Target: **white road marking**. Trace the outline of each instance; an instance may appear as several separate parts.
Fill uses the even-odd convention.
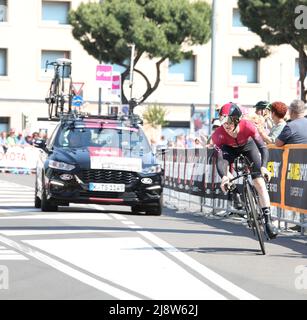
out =
[[[115,219],[121,221],[128,220],[125,216],[117,214],[110,214],[110,216],[111,216]]]
[[[22,202],[17,202],[18,200],[10,202],[0,202],[0,207],[26,207],[33,206],[34,209],[34,202],[33,200],[25,201],[24,198]]]
[[[0,234],[2,234],[8,236],[27,236],[48,235],[56,235],[75,234],[82,234],[103,233],[114,233],[125,232],[122,230],[34,230],[28,229],[30,230],[0,230]]]
[[[139,300],[139,298],[122,290],[105,283],[94,278],[67,265],[49,256],[27,246],[19,244],[11,239],[0,236],[0,241],[12,247],[17,249],[22,252],[66,274],[80,281],[101,291],[105,292],[114,297],[118,299],[127,300]]]
[[[2,195],[12,195],[12,191],[14,190],[10,191],[4,190],[6,191],[1,190],[0,193]],[[30,195],[34,195],[34,192],[31,190],[27,191],[24,191],[18,194]]]
[[[7,249],[6,247],[0,246],[0,261],[9,260],[30,260],[24,256],[13,250]]]
[[[37,219],[42,220],[111,220],[110,216],[106,214],[80,213],[56,213],[54,214],[36,214],[30,215],[16,216],[12,216],[0,217],[0,219],[9,220],[18,220],[22,219],[29,220]]]
[[[135,223],[131,221],[122,221],[123,224],[132,226],[136,224]]]
[[[104,238],[70,239],[28,240],[23,242],[47,252],[94,274],[118,284],[152,299],[206,299],[210,300],[219,299],[224,299],[226,298],[214,290],[195,277],[142,239],[138,238],[127,237],[125,238]]]
[[[233,296],[241,300],[260,300],[257,297],[249,293],[221,276],[205,266],[201,264],[187,255],[181,252],[170,244],[151,233],[146,231],[136,231],[141,235],[153,243],[162,248],[170,254],[190,268],[198,273]]]
[[[20,199],[31,199],[32,203],[34,200],[33,200],[34,198],[34,194],[28,195],[23,194],[15,195],[10,194],[8,195],[3,195],[1,192],[0,195],[0,200],[5,199],[11,199],[11,198],[16,200],[17,202]],[[0,203],[1,205],[1,200]]]
[[[27,212],[34,213],[41,212],[41,209],[33,208],[35,207],[31,208],[22,207],[20,208],[16,208],[4,209],[0,209],[0,213],[23,213]],[[1,202],[0,205],[1,207]]]
[[[3,191],[11,191],[22,192],[29,191],[33,192],[34,190],[33,188],[27,187],[20,187],[20,185],[14,186],[13,186],[7,185],[9,186],[1,187],[0,188],[0,192]]]

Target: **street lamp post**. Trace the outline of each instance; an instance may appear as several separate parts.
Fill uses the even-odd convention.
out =
[[[129,85],[130,89],[130,100],[132,99],[133,87],[133,78],[134,62],[135,48],[135,44],[132,44],[128,46],[131,47],[131,51],[130,68],[130,81]]]
[[[217,17],[216,0],[213,0],[212,5],[212,13],[211,28],[212,32],[211,47],[211,69],[210,90],[210,97],[209,118],[209,135],[211,135],[212,127],[211,129],[212,115],[215,109],[215,90],[216,68],[216,39],[217,21]]]

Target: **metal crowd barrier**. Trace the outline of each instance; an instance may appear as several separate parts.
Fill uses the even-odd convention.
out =
[[[164,202],[165,206],[182,211],[197,213],[205,215],[233,216],[230,214],[239,214],[244,217],[245,211],[236,210],[227,195],[223,194],[220,188],[221,179],[216,172],[215,165],[214,149],[168,149],[158,153],[158,157],[164,170],[164,177],[165,181],[164,192]],[[285,148],[270,148],[270,155],[268,167],[272,174],[272,189],[270,191],[272,214],[273,220],[277,221],[279,229],[289,230],[289,224],[293,224],[300,227],[300,234],[304,236],[307,229],[307,211],[304,206],[307,208],[307,193],[305,197],[302,190],[307,190],[307,158],[304,154],[297,154],[290,155],[291,150],[302,150],[307,153],[307,146],[303,145],[296,145]],[[302,209],[293,208],[293,202],[297,202],[297,197],[301,202]],[[300,173],[298,170],[299,164],[301,165]],[[291,199],[292,192],[295,197]],[[296,163],[291,162],[294,158]],[[288,188],[287,192],[283,189]],[[292,168],[295,166],[296,171]],[[306,164],[305,168],[304,160]]]

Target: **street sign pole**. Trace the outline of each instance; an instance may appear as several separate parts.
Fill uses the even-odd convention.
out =
[[[99,87],[99,91],[98,95],[99,93],[98,102],[98,113],[99,117],[101,115],[102,99],[102,89],[100,85]],[[101,57],[99,57],[99,65],[103,64],[102,63]]]
[[[103,88],[106,95],[108,94],[108,90],[112,90],[112,73],[113,69],[112,65],[103,65],[99,64],[101,65],[96,66],[96,80],[99,86],[98,108],[98,115],[101,115],[102,103],[102,90]],[[105,100],[107,100],[107,96],[106,97]]]
[[[135,48],[135,44],[131,44],[131,51],[130,68],[130,100],[132,99],[133,89],[133,79],[134,63]]]

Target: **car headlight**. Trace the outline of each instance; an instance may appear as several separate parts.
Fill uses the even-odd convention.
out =
[[[70,171],[74,169],[76,167],[73,165],[62,162],[55,161],[53,160],[49,160],[49,167],[55,169],[66,171]]]
[[[147,167],[143,169],[143,173],[160,173],[161,171],[161,165],[155,165],[153,166]]]

